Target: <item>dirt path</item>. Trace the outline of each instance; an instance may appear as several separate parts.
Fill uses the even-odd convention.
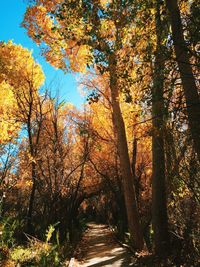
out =
[[[99,267],[104,266],[123,267],[134,266],[134,260],[131,256],[130,252],[126,249],[120,246],[116,240],[115,240],[113,235],[109,228],[105,225],[99,225],[91,223],[88,229],[84,235],[82,240],[78,248],[75,256],[78,260],[77,266],[88,267]]]

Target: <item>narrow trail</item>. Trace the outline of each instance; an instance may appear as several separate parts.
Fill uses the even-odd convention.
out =
[[[75,255],[76,260],[77,258],[76,266],[85,267],[99,267],[104,266],[123,267],[134,266],[134,260],[129,251],[125,248],[121,247],[114,237],[112,231],[105,225],[101,225],[92,223],[88,225],[88,229],[85,233]]]

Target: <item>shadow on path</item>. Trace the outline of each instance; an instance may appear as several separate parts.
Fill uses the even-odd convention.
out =
[[[134,266],[134,260],[131,254],[127,249],[120,246],[116,241],[113,236],[113,234],[110,230],[106,225],[101,225],[92,223],[88,225],[88,229],[84,235],[77,252],[76,257],[79,261],[78,262],[79,266],[86,267],[99,267],[104,266],[123,267]]]

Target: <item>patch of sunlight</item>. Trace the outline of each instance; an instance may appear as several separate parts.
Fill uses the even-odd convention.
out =
[[[120,247],[118,247],[111,250],[112,254],[114,252],[120,252],[118,251],[123,252],[124,252],[124,249]]]

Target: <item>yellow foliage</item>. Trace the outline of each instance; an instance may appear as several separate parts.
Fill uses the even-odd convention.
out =
[[[86,70],[88,59],[88,54],[90,53],[90,49],[89,46],[85,45],[83,45],[79,47],[76,47],[76,49],[74,49],[74,53],[70,55],[69,54],[70,66],[73,71],[84,72],[82,73],[86,72]]]
[[[100,30],[102,39],[103,38],[107,38],[109,40],[113,40],[115,37],[116,30],[114,22],[111,20],[105,19],[101,21],[101,28]]]
[[[39,64],[35,63],[34,58],[33,60],[32,53],[28,49],[24,48],[20,45],[15,45],[10,41],[7,43],[1,43],[0,48],[0,60],[1,58],[0,67],[0,82],[5,81],[9,84],[14,88],[18,90],[21,88],[26,88],[31,86],[35,89],[37,89],[43,84],[44,80],[44,74]]]
[[[83,44],[84,45],[77,44],[76,40],[82,39],[84,36],[84,32],[85,30],[83,21],[75,12],[71,19],[70,13],[64,12],[65,20],[59,20],[59,18],[54,19],[54,18],[48,15],[50,10],[51,12],[56,9],[57,4],[61,3],[63,1],[57,0],[51,1],[47,0],[43,0],[39,1],[37,5],[29,7],[26,12],[22,25],[28,30],[28,35],[38,44],[45,43],[46,45],[42,52],[48,62],[52,65],[57,68],[63,69],[67,70],[66,59],[68,57],[70,67],[74,71],[80,72],[84,72],[86,68],[88,61],[91,61],[91,55],[90,50],[88,46]],[[71,33],[73,29],[73,38],[63,38],[63,32],[66,28],[70,28]],[[66,31],[66,37],[70,34]],[[89,29],[89,24],[86,28]]]
[[[0,143],[6,142],[10,140],[17,135],[17,133],[20,128],[20,124],[21,118],[28,108],[27,103],[35,96],[37,96],[39,87],[41,86],[44,80],[44,74],[39,64],[35,63],[31,53],[28,49],[24,48],[20,45],[15,45],[10,41],[7,43],[1,42],[0,45]]]
[[[106,6],[107,6],[113,1],[111,0],[100,0],[100,3],[102,7],[106,8]]]
[[[0,84],[0,144],[10,141],[12,138],[16,136],[20,126],[20,124],[16,122],[15,121],[13,114],[14,114],[17,108],[17,104],[12,91],[11,87],[4,81],[3,80]]]

